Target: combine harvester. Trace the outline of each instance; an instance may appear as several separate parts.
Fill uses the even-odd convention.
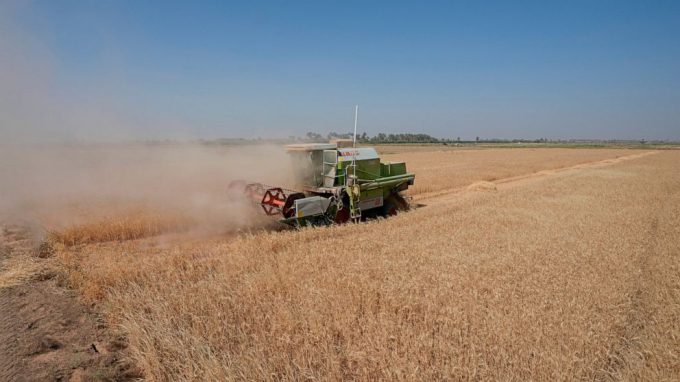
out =
[[[234,181],[229,186],[229,196],[250,200],[260,205],[266,215],[278,218],[278,222],[297,227],[311,225],[327,225],[352,221],[358,221],[365,218],[394,215],[400,210],[408,210],[408,203],[401,193],[414,183],[415,174],[407,172],[405,162],[381,162],[375,148],[355,148],[351,140],[333,140],[326,144],[299,144],[283,146],[291,158],[298,191],[288,190],[278,187],[270,187],[262,184],[243,181]]]

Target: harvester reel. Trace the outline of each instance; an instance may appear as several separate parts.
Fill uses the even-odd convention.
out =
[[[281,207],[285,204],[286,198],[284,191],[280,188],[270,188],[265,191],[261,201],[261,205],[266,215],[269,216],[279,215],[281,212]]]
[[[264,185],[260,183],[239,180],[231,182],[228,189],[228,194],[231,198],[253,202],[261,207],[266,215],[271,217],[281,215],[285,218],[290,218],[294,216],[295,212],[295,201],[306,197],[304,193],[284,189],[280,187],[272,187]]]
[[[264,192],[264,187],[259,183],[245,183],[244,181],[244,195],[247,199],[251,200],[258,199],[260,194],[261,196]]]

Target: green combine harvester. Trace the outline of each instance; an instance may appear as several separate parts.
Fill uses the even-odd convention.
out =
[[[233,197],[238,197],[253,201],[261,206],[266,215],[276,217],[281,223],[296,227],[311,225],[327,225],[377,217],[395,215],[400,210],[408,210],[408,203],[401,193],[414,184],[415,174],[407,172],[405,162],[381,162],[375,148],[353,148],[351,140],[333,140],[326,144],[299,144],[283,146],[292,159],[297,191],[267,186],[262,184],[243,181],[234,181],[229,186],[229,194]]]

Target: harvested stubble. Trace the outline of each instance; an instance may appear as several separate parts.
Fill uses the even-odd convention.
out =
[[[492,181],[547,170],[551,170],[630,155],[639,154],[640,150],[612,149],[501,149],[479,150],[458,150],[449,149],[438,152],[428,151],[407,152],[391,155],[382,155],[383,160],[406,161],[408,170],[416,172],[416,184],[408,192],[415,197],[444,190],[460,189],[478,181]]]
[[[512,380],[673,379],[680,375],[680,344],[680,154],[668,152],[606,167],[563,173],[516,188],[506,188],[494,193],[468,193],[459,199],[383,221],[357,225],[243,236],[231,241],[198,242],[165,248],[144,248],[134,242],[81,247],[76,253],[64,247],[59,254],[77,288],[101,303],[112,322],[129,335],[131,355],[151,380],[294,380],[307,379],[410,380],[453,379]]]

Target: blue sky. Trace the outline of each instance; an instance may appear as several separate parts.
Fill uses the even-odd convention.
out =
[[[379,133],[422,132],[445,138],[567,138],[680,139],[680,3],[672,1],[580,1],[336,2],[270,2],[36,1],[31,3],[10,1],[0,6],[0,48],[12,53],[0,59],[0,81],[6,81],[0,133],[16,136],[31,134],[63,139],[175,139],[303,135],[307,132],[351,131],[354,105],[360,104],[360,130],[373,135]]]

